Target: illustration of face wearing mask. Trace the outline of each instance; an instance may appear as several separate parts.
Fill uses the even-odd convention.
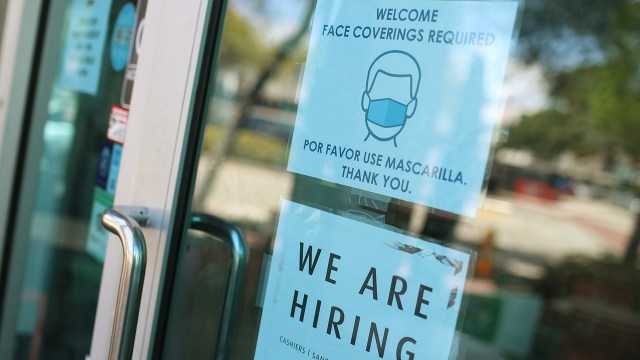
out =
[[[365,141],[372,137],[380,141],[386,141],[393,140],[394,146],[397,146],[396,138],[404,128],[408,118],[412,117],[415,112],[417,105],[416,97],[420,78],[420,69],[414,58],[406,52],[396,51],[385,52],[373,61],[369,70],[366,88],[362,96],[362,108],[365,113],[365,122],[368,132]]]

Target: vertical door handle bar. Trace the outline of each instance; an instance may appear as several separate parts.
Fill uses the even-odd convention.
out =
[[[216,354],[216,359],[225,359],[229,358],[232,341],[232,336],[234,320],[237,320],[237,314],[241,300],[243,285],[248,259],[248,252],[245,240],[242,233],[238,228],[227,222],[215,216],[201,213],[194,213],[192,216],[190,229],[200,231],[223,240],[226,242],[230,249],[231,255],[231,266],[228,284],[224,301],[223,313],[219,331]]]
[[[106,229],[118,236],[123,248],[123,262],[119,284],[113,328],[109,350],[109,360],[115,360],[131,359],[132,355],[143,284],[146,264],[146,249],[144,236],[137,222],[130,216],[116,209],[106,209],[102,216],[102,223]]]

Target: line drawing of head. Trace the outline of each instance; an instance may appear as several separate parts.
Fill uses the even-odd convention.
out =
[[[413,116],[416,110],[418,101],[417,97],[421,76],[421,69],[415,58],[408,53],[400,50],[390,50],[381,54],[371,63],[367,75],[366,87],[362,95],[361,107],[365,114],[365,122],[368,133],[363,141],[367,141],[370,136],[380,141],[386,141],[393,140],[394,146],[397,146],[396,138],[404,128],[407,119]]]

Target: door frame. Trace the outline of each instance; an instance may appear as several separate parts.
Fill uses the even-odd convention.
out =
[[[20,294],[24,273],[28,242],[10,240],[26,238],[23,232],[29,229],[29,224],[24,222],[28,217],[19,215],[31,213],[35,198],[33,191],[39,167],[39,158],[43,145],[41,137],[36,135],[42,133],[47,116],[39,116],[48,105],[36,95],[54,80],[52,76],[47,76],[43,79],[39,77],[40,73],[53,73],[42,69],[53,67],[57,64],[41,62],[41,54],[60,51],[52,46],[51,38],[60,32],[51,28],[57,26],[47,21],[50,12],[57,16],[66,3],[52,3],[39,0],[29,1],[18,0],[8,3],[0,63],[0,79],[7,79],[0,83],[0,98],[4,101],[6,106],[0,106],[0,164],[3,170],[0,174],[0,285],[4,295],[0,298],[0,359],[13,357],[14,345],[13,336],[17,325]],[[43,119],[32,122],[32,118]],[[33,142],[28,139],[39,139]]]
[[[132,358],[154,358],[155,349],[161,349],[164,330],[161,320],[168,306],[165,298],[168,291],[165,282],[173,280],[171,271],[167,271],[176,251],[176,239],[182,234],[185,219],[190,209],[191,188],[195,178],[196,161],[204,122],[205,96],[211,72],[222,16],[226,0],[189,0],[185,1],[155,0],[148,3],[144,24],[144,36],[133,91],[114,204],[146,207],[149,211],[149,222],[142,230],[146,240],[147,262]],[[122,248],[118,239],[111,234],[107,246],[90,354],[86,359],[104,359],[108,355],[122,261]]]
[[[172,280],[170,272],[165,271],[171,248],[171,234],[182,234],[183,221],[190,209],[190,193],[194,179],[206,103],[206,94],[216,48],[216,44],[226,0],[189,0],[177,2],[169,0],[149,1],[145,18],[144,42],[138,65],[127,130],[116,191],[115,204],[143,206],[149,208],[150,222],[143,230],[147,245],[147,267],[134,348],[134,358],[152,357],[158,314],[166,311],[161,308],[164,281],[166,277]],[[25,158],[30,154],[39,153],[42,144],[28,144],[29,134],[37,130],[30,126],[30,113],[37,90],[38,68],[45,65],[38,61],[41,46],[45,41],[49,7],[41,0],[15,0],[8,3],[0,57],[0,113],[0,162],[4,170],[0,173],[0,266],[3,280],[14,279],[15,285],[0,281],[2,289],[18,289],[22,277],[15,274],[23,268],[27,242],[11,247],[5,241],[14,235],[12,220],[19,212],[28,210],[16,208],[16,200],[28,186],[20,186],[21,179],[28,178],[29,169],[24,168],[23,164],[36,163]],[[86,358],[101,359],[107,357],[117,289],[122,263],[122,250],[117,239],[111,235],[107,248],[90,354]],[[18,295],[0,300],[3,316],[0,343],[0,357],[11,357],[13,353],[12,338],[18,314],[6,310],[15,308]],[[19,294],[19,290],[4,293]]]
[[[0,165],[2,169],[0,173],[0,267],[5,277],[3,266],[7,266],[4,252],[9,244],[5,244],[10,223],[11,214],[10,210],[16,181],[16,176],[19,172],[18,165],[23,163],[20,159],[24,154],[23,143],[22,139],[28,131],[25,111],[33,92],[30,82],[33,72],[37,66],[37,54],[43,31],[42,21],[43,7],[42,0],[13,0],[6,5],[6,10],[0,46]],[[4,283],[4,278],[0,283],[0,289]]]

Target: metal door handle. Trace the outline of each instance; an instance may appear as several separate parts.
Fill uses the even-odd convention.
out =
[[[144,236],[137,221],[130,214],[130,209],[124,208],[106,209],[102,216],[102,223],[106,229],[118,236],[123,248],[123,262],[119,285],[112,333],[109,350],[109,360],[116,360],[131,359],[132,355],[143,284],[146,264],[146,249]],[[144,209],[137,207],[138,215],[144,216]]]
[[[192,216],[190,229],[204,232],[209,235],[223,239],[230,248],[231,256],[231,266],[228,284],[224,301],[223,312],[218,338],[216,354],[216,359],[224,359],[228,358],[232,340],[233,320],[236,319],[242,292],[242,286],[244,279],[248,257],[247,258],[248,250],[242,232],[235,226],[215,216],[202,213],[194,213]]]

